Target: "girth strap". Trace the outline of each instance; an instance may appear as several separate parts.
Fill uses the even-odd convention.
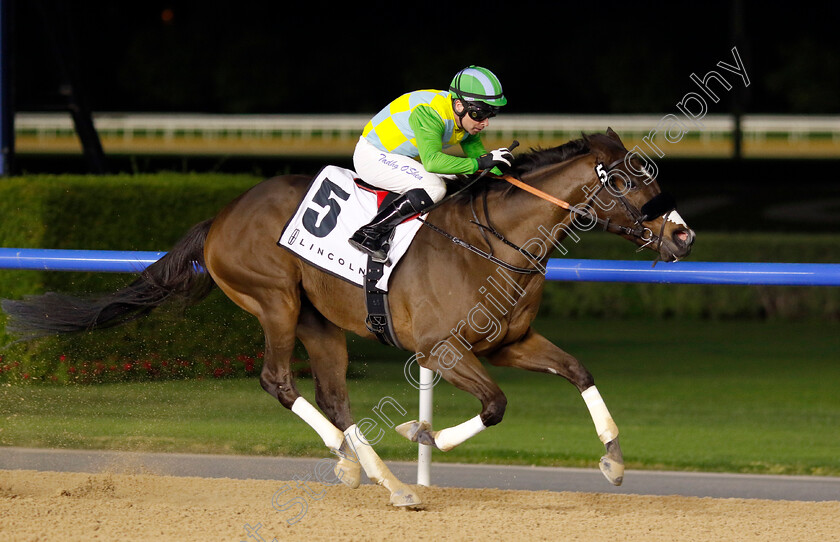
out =
[[[394,332],[390,313],[387,293],[376,286],[377,282],[383,276],[385,263],[373,262],[372,258],[368,257],[364,288],[367,313],[365,324],[368,330],[375,335],[377,339],[386,345],[403,349]]]

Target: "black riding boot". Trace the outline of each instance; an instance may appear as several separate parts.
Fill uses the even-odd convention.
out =
[[[387,262],[388,242],[395,227],[408,217],[420,212],[429,207],[434,203],[431,197],[421,188],[409,190],[382,208],[368,225],[363,226],[349,239],[349,243],[359,250],[369,255],[373,261],[381,263]]]

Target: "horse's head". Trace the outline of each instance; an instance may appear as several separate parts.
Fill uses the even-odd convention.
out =
[[[689,255],[696,235],[677,212],[674,198],[662,192],[655,178],[655,170],[651,173],[648,166],[636,152],[628,152],[618,135],[609,127],[606,134],[584,135],[584,140],[595,160],[594,175],[595,181],[590,180],[582,189],[586,194],[584,205],[605,229],[614,232],[644,248],[648,248],[658,252],[662,261],[676,261]],[[589,218],[585,216],[577,221],[584,222]]]

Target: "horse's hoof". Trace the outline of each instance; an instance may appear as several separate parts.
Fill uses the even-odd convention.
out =
[[[418,508],[422,507],[422,501],[418,494],[409,487],[406,486],[392,493],[390,499],[390,504],[396,507],[413,508]]]
[[[431,431],[431,426],[427,421],[420,422],[413,420],[396,426],[395,429],[399,434],[411,441],[436,447],[435,440],[436,432]]]
[[[619,443],[618,436],[605,444],[606,454],[601,458],[599,467],[601,471],[610,483],[616,486],[620,486],[623,482],[624,468],[623,455]]]
[[[346,485],[352,489],[356,489],[360,486],[361,478],[361,469],[358,462],[353,462],[342,457],[337,463],[334,469],[334,475]]]
[[[416,420],[412,420],[398,425],[394,428],[396,432],[413,442],[416,442],[417,433],[423,429],[430,429],[428,422],[423,422],[421,423]]]
[[[615,486],[619,486],[623,483],[624,467],[623,463],[619,463],[604,455],[600,461],[600,469],[608,481]]]

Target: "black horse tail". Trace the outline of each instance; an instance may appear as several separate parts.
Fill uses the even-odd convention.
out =
[[[144,316],[168,300],[179,300],[186,305],[195,304],[208,295],[214,286],[212,278],[204,270],[203,247],[212,223],[211,219],[196,225],[162,258],[144,270],[140,277],[128,286],[111,294],[77,297],[51,292],[42,295],[28,296],[21,300],[2,300],[2,309],[7,315],[6,331],[25,340],[48,335],[100,329],[116,326]]]

